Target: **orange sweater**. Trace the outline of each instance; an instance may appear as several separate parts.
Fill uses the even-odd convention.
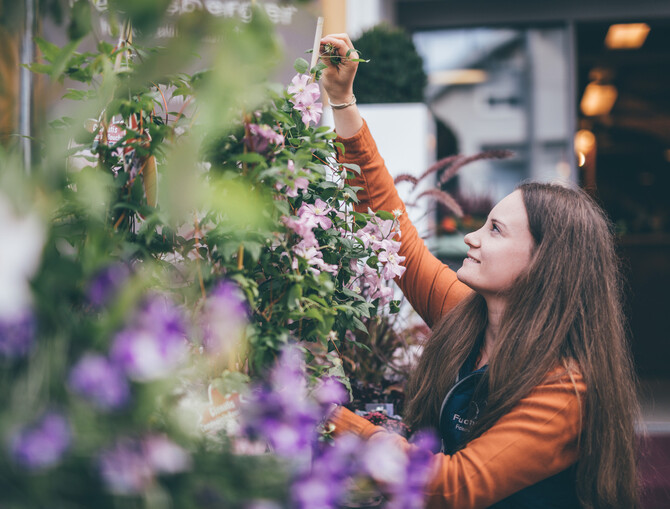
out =
[[[580,399],[586,388],[579,374],[568,375],[563,368],[558,368],[484,434],[468,443],[466,447],[452,455],[436,454],[433,460],[435,476],[427,488],[428,508],[485,508],[524,488],[563,471],[577,461],[581,416]],[[363,188],[358,194],[360,201],[356,210],[403,210],[400,217],[401,243],[400,255],[405,256],[406,273],[397,282],[413,307],[431,326],[472,290],[456,279],[456,274],[429,252],[410,220],[366,124],[357,134],[347,139],[337,138],[345,146],[345,153],[339,157],[340,162],[358,164],[363,171],[349,183]],[[369,440],[382,436],[388,437],[388,432],[344,408],[339,408],[331,418],[337,433],[351,432]],[[394,439],[403,450],[412,447],[404,438],[394,434]]]

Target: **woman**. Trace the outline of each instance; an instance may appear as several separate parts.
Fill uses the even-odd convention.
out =
[[[633,372],[625,336],[621,305],[619,272],[609,224],[599,207],[583,192],[549,184],[526,183],[496,205],[482,228],[464,237],[470,251],[456,274],[429,253],[405,213],[400,216],[405,273],[398,283],[411,304],[434,330],[408,385],[406,420],[414,429],[433,428],[439,432],[443,451],[434,457],[435,475],[427,489],[428,507],[482,508],[487,507],[540,507],[631,508],[637,506],[637,490],[634,425],[638,414]],[[326,58],[322,83],[329,96],[339,139],[345,149],[339,160],[362,166],[352,185],[361,186],[359,210],[405,210],[366,125],[354,104],[353,85],[357,64],[345,58],[336,66]],[[352,432],[372,441],[387,432],[341,407],[331,417],[337,433]],[[328,43],[343,57],[354,47],[345,33],[322,38],[322,47]],[[413,447],[398,437],[397,442],[404,448]]]

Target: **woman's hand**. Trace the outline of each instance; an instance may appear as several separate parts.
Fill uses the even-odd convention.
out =
[[[320,82],[327,94],[331,104],[347,104],[352,103],[354,97],[353,90],[353,83],[358,64],[350,59],[358,59],[358,53],[353,51],[347,56],[348,51],[353,50],[353,45],[347,34],[332,34],[321,39],[321,59],[328,67],[322,71]],[[333,118],[337,133],[343,138],[348,138],[354,136],[364,124],[355,103],[342,109],[333,109]],[[324,54],[326,45],[332,47],[334,59]]]
[[[351,101],[353,96],[353,83],[359,62],[352,62],[351,59],[358,59],[358,53],[352,50],[347,58],[347,53],[354,48],[352,42],[347,34],[332,34],[320,39],[321,59],[328,67],[323,70],[320,81],[333,104],[347,103]],[[333,49],[331,56],[325,55],[328,44]],[[330,56],[340,57],[334,59]]]

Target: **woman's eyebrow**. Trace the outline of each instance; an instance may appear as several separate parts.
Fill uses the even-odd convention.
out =
[[[501,226],[506,229],[506,224],[498,219],[493,217],[491,217],[490,220],[492,223],[496,223],[499,226]]]

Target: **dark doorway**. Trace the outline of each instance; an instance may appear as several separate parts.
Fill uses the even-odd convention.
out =
[[[606,46],[605,40],[612,23],[583,23],[577,25],[578,113],[580,134],[576,137],[576,148],[583,152],[579,154],[582,185],[593,192],[615,223],[620,239],[619,245],[627,279],[626,296],[633,350],[639,374],[644,377],[670,377],[670,334],[664,320],[670,312],[670,201],[667,196],[670,189],[670,51],[670,21],[648,20],[646,24],[649,30],[641,48],[611,49]],[[607,94],[615,94],[613,106],[585,113],[582,102],[589,86],[593,89],[600,87]]]

